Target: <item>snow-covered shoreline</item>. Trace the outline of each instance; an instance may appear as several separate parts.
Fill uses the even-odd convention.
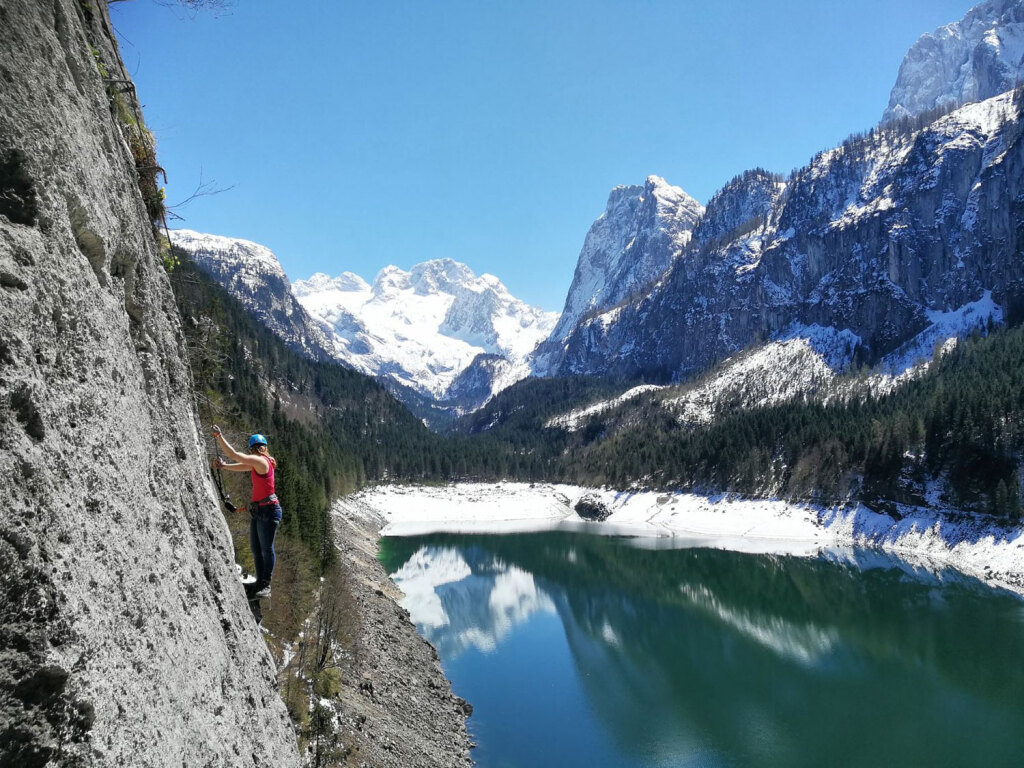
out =
[[[859,547],[880,548],[922,566],[948,566],[1024,597],[1024,526],[1006,526],[990,520],[923,508],[899,507],[900,521],[859,504],[825,507],[765,499],[760,500],[651,491],[621,492],[566,485],[509,483],[487,484],[466,483],[443,486],[376,486],[338,503],[356,502],[379,514],[386,522],[380,534],[404,536],[437,532],[500,533],[559,529],[651,538],[650,546],[709,547],[748,552],[813,556],[823,551],[841,551]],[[572,509],[580,497],[597,496],[612,513],[605,522],[583,521]]]

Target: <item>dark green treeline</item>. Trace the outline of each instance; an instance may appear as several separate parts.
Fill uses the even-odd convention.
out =
[[[923,376],[882,397],[861,396],[845,403],[795,402],[727,413],[705,428],[683,425],[653,397],[639,406],[607,412],[590,420],[576,444],[562,458],[562,476],[569,481],[626,486],[639,480],[652,487],[716,489],[754,495],[770,491],[794,499],[818,498],[827,500],[853,497],[873,501],[921,502],[925,480],[948,476],[954,504],[1014,519],[1020,515],[1018,475],[1024,450],[1024,327],[1016,326],[971,336],[938,361]]]
[[[445,482],[455,480],[565,481],[587,485],[726,491],[752,495],[770,493],[793,499],[862,499],[873,503],[922,501],[925,481],[948,476],[955,504],[1015,519],[1020,513],[1018,473],[1024,451],[1024,327],[996,328],[963,341],[921,377],[882,397],[865,396],[831,404],[796,401],[770,407],[727,412],[709,426],[682,425],[654,394],[593,416],[575,433],[543,427],[549,418],[585,403],[613,396],[633,383],[580,377],[525,380],[498,395],[485,408],[460,420],[457,432],[443,437],[430,431],[372,379],[330,362],[315,362],[291,350],[223,290],[185,259],[171,275],[188,340],[202,418],[219,419],[242,433],[261,430],[269,435],[280,463],[280,489],[290,511],[283,528],[313,548],[323,547],[330,500],[370,482]]]

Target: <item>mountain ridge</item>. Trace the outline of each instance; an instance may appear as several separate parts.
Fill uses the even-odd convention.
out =
[[[584,319],[568,337],[559,374],[611,373],[628,378],[642,377],[663,382],[685,377],[757,340],[785,332],[794,323],[851,330],[876,359],[885,355],[928,326],[927,311],[949,311],[979,299],[989,289],[1009,309],[1017,300],[1021,278],[1016,252],[1017,191],[1020,180],[1020,95],[1012,93],[958,109],[923,125],[890,123],[815,157],[772,194],[759,198],[768,206],[725,239],[692,240],[661,279],[636,300]],[[734,196],[746,185],[764,185],[765,178],[755,174],[732,182]],[[709,204],[704,220],[710,220],[730,195],[718,195]]]
[[[970,9],[960,21],[950,23],[922,36],[910,49],[901,64],[882,122],[914,116],[933,109],[986,99],[1005,92],[1019,83],[1024,73],[1024,4],[1019,0],[989,0]]]
[[[406,271],[394,265],[384,266],[370,283],[352,271],[333,277],[319,271],[306,280],[290,282],[273,251],[252,241],[174,229],[171,241],[294,349],[314,359],[334,359],[358,371],[380,378],[398,398],[427,421],[438,426],[461,411],[480,406],[500,388],[529,374],[526,358],[553,327],[558,315],[531,306],[511,295],[496,276],[485,273],[478,276],[468,266],[449,258],[419,262]]]

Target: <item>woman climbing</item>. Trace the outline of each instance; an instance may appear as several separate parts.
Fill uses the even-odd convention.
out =
[[[282,509],[275,491],[274,477],[276,466],[275,458],[269,456],[266,438],[260,434],[251,435],[248,442],[249,454],[236,452],[227,442],[218,426],[214,425],[212,429],[215,438],[232,462],[227,462],[218,456],[215,463],[220,468],[236,472],[251,471],[252,493],[249,509],[251,515],[249,536],[256,574],[256,582],[245,585],[249,599],[259,599],[269,597],[271,593],[270,585],[275,563],[274,539],[282,518]]]

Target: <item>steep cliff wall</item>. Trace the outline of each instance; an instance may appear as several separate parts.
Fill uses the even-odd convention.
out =
[[[582,321],[567,341],[560,373],[605,374],[666,380],[699,371],[764,338],[781,336],[794,327],[815,325],[853,333],[877,359],[889,354],[927,328],[933,314],[953,312],[981,299],[987,291],[1006,311],[1018,312],[1024,281],[1024,264],[1019,257],[1024,229],[1021,188],[1024,181],[1024,92],[1016,91],[966,106],[919,126],[888,126],[818,155],[808,166],[793,173],[777,197],[751,194],[764,182],[756,175],[741,177],[729,194],[715,197],[704,218],[713,221],[739,197],[762,200],[758,215],[731,233],[705,241],[693,239],[650,294]]]
[[[275,669],[234,578],[229,537],[208,482],[174,305],[137,181],[135,165],[111,91],[125,86],[103,81],[124,78],[103,0],[5,0],[0,6],[0,343],[0,492],[6,511],[0,518],[0,765],[295,765],[298,761],[293,734],[275,687]]]
[[[987,99],[1013,88],[1024,72],[1024,3],[1020,0],[987,0],[971,9],[960,21],[943,26],[929,34],[925,34],[912,46],[901,64],[882,122],[918,115],[929,110],[954,104]]]

